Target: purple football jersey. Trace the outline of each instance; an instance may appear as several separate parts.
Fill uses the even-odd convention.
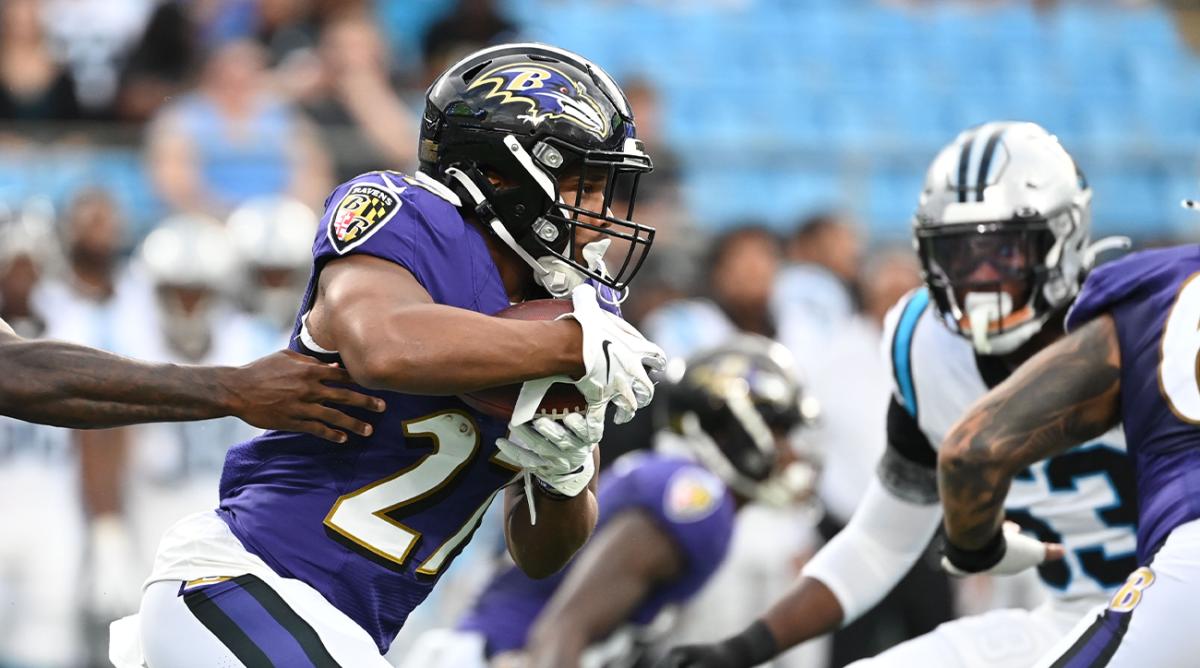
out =
[[[671,537],[684,556],[684,568],[670,582],[655,589],[636,607],[627,622],[640,625],[649,624],[666,605],[685,602],[700,590],[724,559],[732,535],[735,510],[732,496],[718,478],[697,464],[686,460],[653,454],[634,453],[619,460],[600,482],[598,532],[611,519],[628,510],[643,512]],[[488,656],[525,647],[528,629],[571,569],[569,565],[550,579],[532,580],[515,567],[507,568],[488,585],[459,625],[460,629],[477,631],[485,636]]]
[[[271,432],[229,450],[220,486],[220,514],[240,541],[281,575],[305,581],[370,633],[384,653],[410,613],[426,596],[471,535],[489,502],[515,472],[496,461],[495,440],[505,432],[505,422],[480,414],[452,396],[417,396],[368,390],[388,403],[383,416],[363,416],[374,424],[374,435],[337,446],[307,434]],[[492,315],[510,304],[483,237],[437,189],[394,172],[372,172],[339,186],[329,198],[313,249],[314,267],[301,315],[311,307],[318,271],[327,261],[352,253],[368,254],[404,266],[438,303]],[[291,348],[321,358],[299,342],[300,321],[298,317]]]
[[[1119,340],[1121,363],[1121,411],[1128,448],[1137,476],[1139,510],[1138,559],[1144,565],[1176,526],[1200,517],[1200,388],[1195,365],[1200,344],[1195,335],[1200,312],[1200,282],[1189,283],[1200,271],[1200,246],[1190,245],[1135,253],[1097,268],[1089,276],[1066,322],[1072,330],[1107,312],[1113,317]]]

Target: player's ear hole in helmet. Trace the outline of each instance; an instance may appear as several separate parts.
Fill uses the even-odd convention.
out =
[[[466,56],[440,76],[428,89],[419,145],[420,171],[452,188],[483,224],[534,269],[535,279],[554,296],[561,296],[589,278],[622,292],[641,266],[654,238],[654,229],[633,221],[638,178],[652,169],[652,162],[637,137],[632,113],[623,93],[601,68],[574,53],[537,43],[497,45]],[[602,258],[611,244],[622,251],[616,257]]]
[[[789,352],[780,344],[762,336],[743,334],[716,348],[689,358],[685,369],[665,386],[667,416],[672,429],[684,437],[685,445],[704,466],[718,476],[740,497],[779,507],[802,500],[815,483],[815,470],[811,463],[797,460],[793,449],[798,430],[813,423],[817,416],[816,400],[805,395]]]
[[[941,150],[929,168],[913,222],[914,242],[933,301],[949,329],[969,339],[979,354],[1009,354],[1033,337],[1053,315],[1060,314],[1074,300],[1099,251],[1128,244],[1128,240],[1109,238],[1090,245],[1091,190],[1081,170],[1055,137],[1033,122],[991,122],[966,130]]]

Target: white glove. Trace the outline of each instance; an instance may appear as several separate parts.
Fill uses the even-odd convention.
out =
[[[528,424],[510,426],[509,437],[497,439],[497,448],[511,461],[538,478],[550,488],[567,497],[574,497],[586,487],[594,472],[592,452],[596,444],[585,439],[580,432],[586,429],[584,417],[578,414],[568,414],[561,423],[551,418],[541,417]]]
[[[1058,554],[1051,545],[1021,533],[1020,528],[1016,523],[1007,520],[1003,527],[1005,546],[1004,555],[995,565],[981,571],[966,571],[954,565],[946,556],[942,556],[941,565],[944,570],[954,576],[963,577],[976,574],[1001,575],[1012,575],[1042,564],[1053,554]],[[1057,546],[1059,552],[1062,546]]]
[[[529,510],[531,524],[536,526],[536,510],[533,498],[531,475],[553,491],[566,497],[575,497],[586,488],[595,473],[593,453],[596,443],[587,439],[588,423],[582,415],[572,413],[562,418],[562,424],[551,418],[537,418],[530,424],[510,425],[509,437],[497,439],[496,446],[508,461],[521,467],[524,478],[524,490]]]
[[[589,405],[589,417],[595,421],[593,414],[611,401],[617,409],[613,420],[620,425],[630,421],[637,410],[649,404],[654,395],[654,386],[643,367],[661,370],[665,365],[665,354],[661,348],[648,340],[632,326],[617,316],[602,309],[599,305],[594,287],[583,283],[572,290],[573,312],[560,317],[574,319],[580,324],[583,334],[583,356],[585,375],[574,383]],[[598,439],[598,435],[589,432],[589,436]]]

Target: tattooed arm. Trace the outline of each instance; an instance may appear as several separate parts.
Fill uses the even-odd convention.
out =
[[[380,412],[384,406],[378,399],[326,383],[352,383],[346,372],[292,352],[278,352],[241,367],[210,367],[144,363],[86,347],[62,342],[21,339],[0,319],[0,414],[27,421],[77,428],[109,427],[141,422],[195,420],[234,415],[257,427],[308,432],[334,441],[345,441],[343,430],[369,434],[371,426],[323,402]]]
[[[952,429],[938,456],[939,490],[945,510],[947,542],[963,550],[981,550],[997,537],[1003,518],[1003,504],[1013,476],[1031,464],[1100,435],[1119,423],[1120,351],[1112,317],[1104,315],[1048,347],[1022,365],[1011,377],[980,399]]]

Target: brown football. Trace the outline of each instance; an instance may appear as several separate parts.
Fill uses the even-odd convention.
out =
[[[507,420],[511,418],[522,385],[518,383],[481,390],[459,396],[467,405],[489,416]],[[523,320],[553,320],[564,314],[572,312],[573,306],[570,299],[543,299],[528,301],[513,305],[495,314],[496,317]],[[586,401],[574,386],[568,383],[554,383],[549,389],[539,406],[537,415],[560,416],[570,412],[583,412],[586,408]]]

